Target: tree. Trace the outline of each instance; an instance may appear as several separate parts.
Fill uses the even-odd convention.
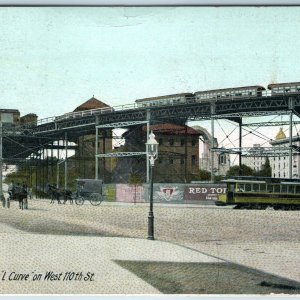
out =
[[[202,181],[207,181],[211,179],[211,173],[208,171],[200,169],[199,172],[199,180]]]
[[[242,164],[241,167],[237,166],[234,166],[229,169],[226,174],[227,177],[240,176],[253,176],[255,172],[254,171],[254,170],[246,165]]]
[[[134,187],[134,204],[136,204],[137,188],[137,186],[142,185],[143,182],[141,176],[139,174],[133,173],[130,176],[129,180],[129,184],[134,185],[135,189]]]
[[[265,163],[264,165],[263,163],[261,170],[256,173],[257,176],[266,177],[271,177],[272,175],[272,170],[270,164],[269,158],[267,156]]]

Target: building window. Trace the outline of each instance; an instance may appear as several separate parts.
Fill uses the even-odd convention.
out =
[[[169,164],[173,164],[174,162],[173,158],[169,158]]]
[[[195,146],[197,142],[195,139],[192,139],[191,143],[193,147],[194,146]]]
[[[220,154],[219,159],[219,164],[226,164],[226,155],[222,154]],[[255,166],[255,163],[254,164]]]
[[[162,158],[158,158],[158,163],[161,164],[162,162]]]
[[[194,155],[193,154],[191,158],[192,160],[192,165],[196,165],[196,156]]]
[[[185,145],[185,139],[181,139],[181,143],[180,141],[182,147],[183,146]]]
[[[174,139],[170,139],[169,141],[169,145],[172,146],[174,145]]]
[[[163,145],[163,139],[161,138],[159,138],[159,145]]]
[[[181,155],[180,160],[180,164],[183,165],[184,165],[185,161],[185,156],[183,155]]]

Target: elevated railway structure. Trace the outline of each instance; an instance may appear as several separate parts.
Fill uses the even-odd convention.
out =
[[[184,124],[188,121],[205,120],[211,120],[212,146],[214,138],[214,121],[218,119],[229,119],[239,124],[239,147],[234,149],[223,149],[213,148],[213,151],[225,151],[238,154],[240,165],[243,152],[242,141],[242,127],[250,124],[243,124],[243,118],[250,117],[277,115],[289,115],[289,129],[290,143],[288,149],[278,150],[288,152],[291,163],[293,152],[298,152],[292,144],[293,115],[300,116],[300,93],[295,94],[271,95],[263,94],[258,97],[223,99],[215,99],[196,101],[194,96],[190,98],[184,103],[144,107],[140,107],[136,103],[114,107],[109,110],[96,109],[87,111],[66,114],[59,116],[38,120],[37,124],[33,125],[28,124],[21,126],[6,126],[4,123],[0,130],[1,145],[0,154],[1,165],[4,162],[18,164],[18,161],[24,160],[30,157],[36,158],[41,156],[41,150],[48,145],[53,145],[53,141],[65,140],[64,148],[68,149],[68,142],[76,140],[81,135],[93,134],[97,137],[94,144],[98,146],[99,130],[104,131],[110,129],[133,126],[143,123],[147,124],[148,132],[150,124],[170,122]],[[99,154],[96,146],[95,162],[98,166],[98,157],[108,157],[109,153]],[[111,156],[138,155],[134,153],[112,154]],[[265,122],[255,122],[256,126],[263,126]],[[214,165],[214,156],[212,152],[210,164]],[[279,125],[277,123],[266,123],[267,126]],[[274,150],[270,150],[268,155],[274,155]],[[214,180],[213,170],[210,177]],[[97,170],[94,177],[98,177]],[[137,153],[142,155],[147,153]]]

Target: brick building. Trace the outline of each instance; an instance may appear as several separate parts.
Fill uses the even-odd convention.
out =
[[[158,158],[155,162],[154,172],[155,182],[184,183],[192,180],[196,180],[199,173],[199,132],[189,126],[167,123],[149,126],[155,135],[155,139],[159,142]],[[132,175],[138,176],[144,183],[146,180],[146,160],[145,155],[141,156],[136,156],[118,159],[115,170],[113,172],[113,182],[129,182]],[[131,127],[123,136],[125,140],[125,145],[118,149],[119,151],[128,152],[145,152],[146,148],[146,126],[138,127]]]
[[[80,177],[89,178],[95,178],[95,134],[90,134],[79,137],[77,141],[78,149],[75,154],[76,166]],[[106,153],[112,151],[112,134],[111,130],[99,131],[98,147],[99,153]],[[110,107],[110,106],[99,100],[93,97],[76,108],[73,112],[77,112],[94,109]],[[99,177],[108,180],[110,179],[112,169],[110,161],[106,160],[99,160]]]
[[[0,120],[2,123],[19,124],[20,120],[20,114],[19,110],[13,109],[0,109]]]

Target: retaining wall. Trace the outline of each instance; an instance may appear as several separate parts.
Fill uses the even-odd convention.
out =
[[[161,184],[157,183],[153,185],[153,200],[155,203],[188,204],[214,204],[219,198],[219,196],[226,193],[226,184],[212,184],[208,183],[194,184]],[[117,184],[104,184],[104,193],[106,196],[106,201],[113,201],[129,203],[140,203],[149,202],[150,189],[148,184],[141,185]]]

